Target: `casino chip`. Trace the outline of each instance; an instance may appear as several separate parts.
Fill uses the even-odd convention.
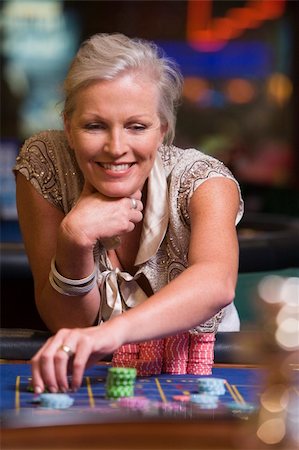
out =
[[[40,394],[39,399],[40,403],[40,407],[44,408],[59,409],[64,409],[68,408],[73,405],[74,401],[74,399],[67,394],[61,393],[42,393],[44,394]]]
[[[255,412],[257,408],[252,404],[248,403],[244,403],[232,402],[226,405],[229,410],[236,414],[243,413],[251,413]]]
[[[190,333],[189,353],[188,358],[188,362],[186,370],[188,374],[201,375],[211,375],[214,361],[214,353],[215,333],[208,333],[196,334]]]
[[[203,394],[197,393],[195,393],[190,395],[190,401],[199,405],[201,409],[215,409],[218,407],[219,397],[215,395]]]
[[[149,340],[138,344],[126,344],[122,346],[113,353],[112,364],[115,367],[121,367],[136,368],[138,376],[144,376],[159,375],[160,373],[179,374],[211,375],[214,361],[214,353],[215,333],[201,333],[182,332],[175,335],[160,339]]]
[[[162,370],[164,343],[164,339],[156,339],[143,342],[139,344],[128,344],[124,345],[114,352],[112,363],[113,367],[120,367],[135,368],[138,376],[142,376],[159,375]]]
[[[165,338],[163,361],[163,372],[171,374],[186,374],[186,369],[188,361],[189,341],[189,332],[183,332],[175,335],[169,336]]]
[[[118,399],[118,402],[120,406],[134,410],[138,410],[143,411],[149,409],[151,402],[147,397],[143,396],[137,396],[133,397],[123,397]]]
[[[225,394],[225,384],[226,380],[225,379],[209,377],[202,377],[197,379],[198,385],[198,393],[191,394],[190,401],[199,405],[201,409],[214,409],[218,407],[219,401],[219,397]]]
[[[202,377],[197,380],[198,384],[198,392],[216,396],[224,395],[225,393],[225,384],[226,380],[225,379],[209,377]]]
[[[246,420],[250,419],[248,418],[257,411],[257,407],[254,405],[249,403],[245,403],[231,402],[226,405],[226,407],[230,410],[232,414],[240,419]]]
[[[186,403],[190,402],[190,395],[175,395],[173,396],[172,397],[172,398],[174,401]]]
[[[112,367],[108,369],[108,373],[106,381],[106,397],[110,399],[117,399],[123,397],[134,397],[134,389],[136,378],[137,372],[135,368],[121,367]]]

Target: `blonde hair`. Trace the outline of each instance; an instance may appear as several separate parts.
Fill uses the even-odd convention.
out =
[[[158,113],[162,123],[167,125],[168,129],[164,141],[169,144],[173,141],[175,133],[176,111],[181,97],[182,85],[182,76],[175,62],[165,56],[160,48],[153,42],[135,38],[129,38],[122,34],[103,34],[94,34],[82,44],[73,60],[64,83],[65,100],[63,113],[67,116],[71,115],[75,107],[75,96],[78,90],[96,81],[113,79],[128,71],[143,73],[150,77],[160,90],[160,100]]]

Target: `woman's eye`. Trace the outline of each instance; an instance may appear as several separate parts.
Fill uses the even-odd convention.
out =
[[[100,130],[105,128],[104,124],[100,123],[89,123],[85,125],[85,128],[88,130]]]
[[[142,124],[131,124],[133,125],[129,125],[128,128],[134,131],[144,131],[146,128],[146,126]]]

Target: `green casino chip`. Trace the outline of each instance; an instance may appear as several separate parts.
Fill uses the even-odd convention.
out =
[[[108,377],[109,379],[126,380],[135,380],[137,373],[136,369],[134,368],[123,368],[113,367],[108,369]]]
[[[112,387],[106,388],[106,397],[112,399],[110,398],[115,399],[123,397],[130,397],[134,396],[134,386],[119,386],[115,387]]]
[[[108,387],[119,386],[131,386],[135,384],[135,379],[130,380],[128,379],[121,380],[117,379],[113,379],[107,378],[106,382],[106,386]]]
[[[117,399],[123,397],[129,397],[134,396],[134,387],[137,374],[137,370],[134,368],[112,367],[108,369],[108,373],[106,381],[106,397],[112,399]]]

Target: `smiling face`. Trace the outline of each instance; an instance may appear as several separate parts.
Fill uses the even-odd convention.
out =
[[[81,90],[76,94],[74,111],[71,116],[65,119],[65,128],[69,143],[74,152],[85,179],[97,190],[108,197],[128,197],[138,190],[142,189],[154,163],[158,147],[162,144],[166,129],[166,125],[162,125],[158,115],[159,93],[155,84],[147,78],[142,78],[134,74],[125,74],[113,80],[96,82]]]

